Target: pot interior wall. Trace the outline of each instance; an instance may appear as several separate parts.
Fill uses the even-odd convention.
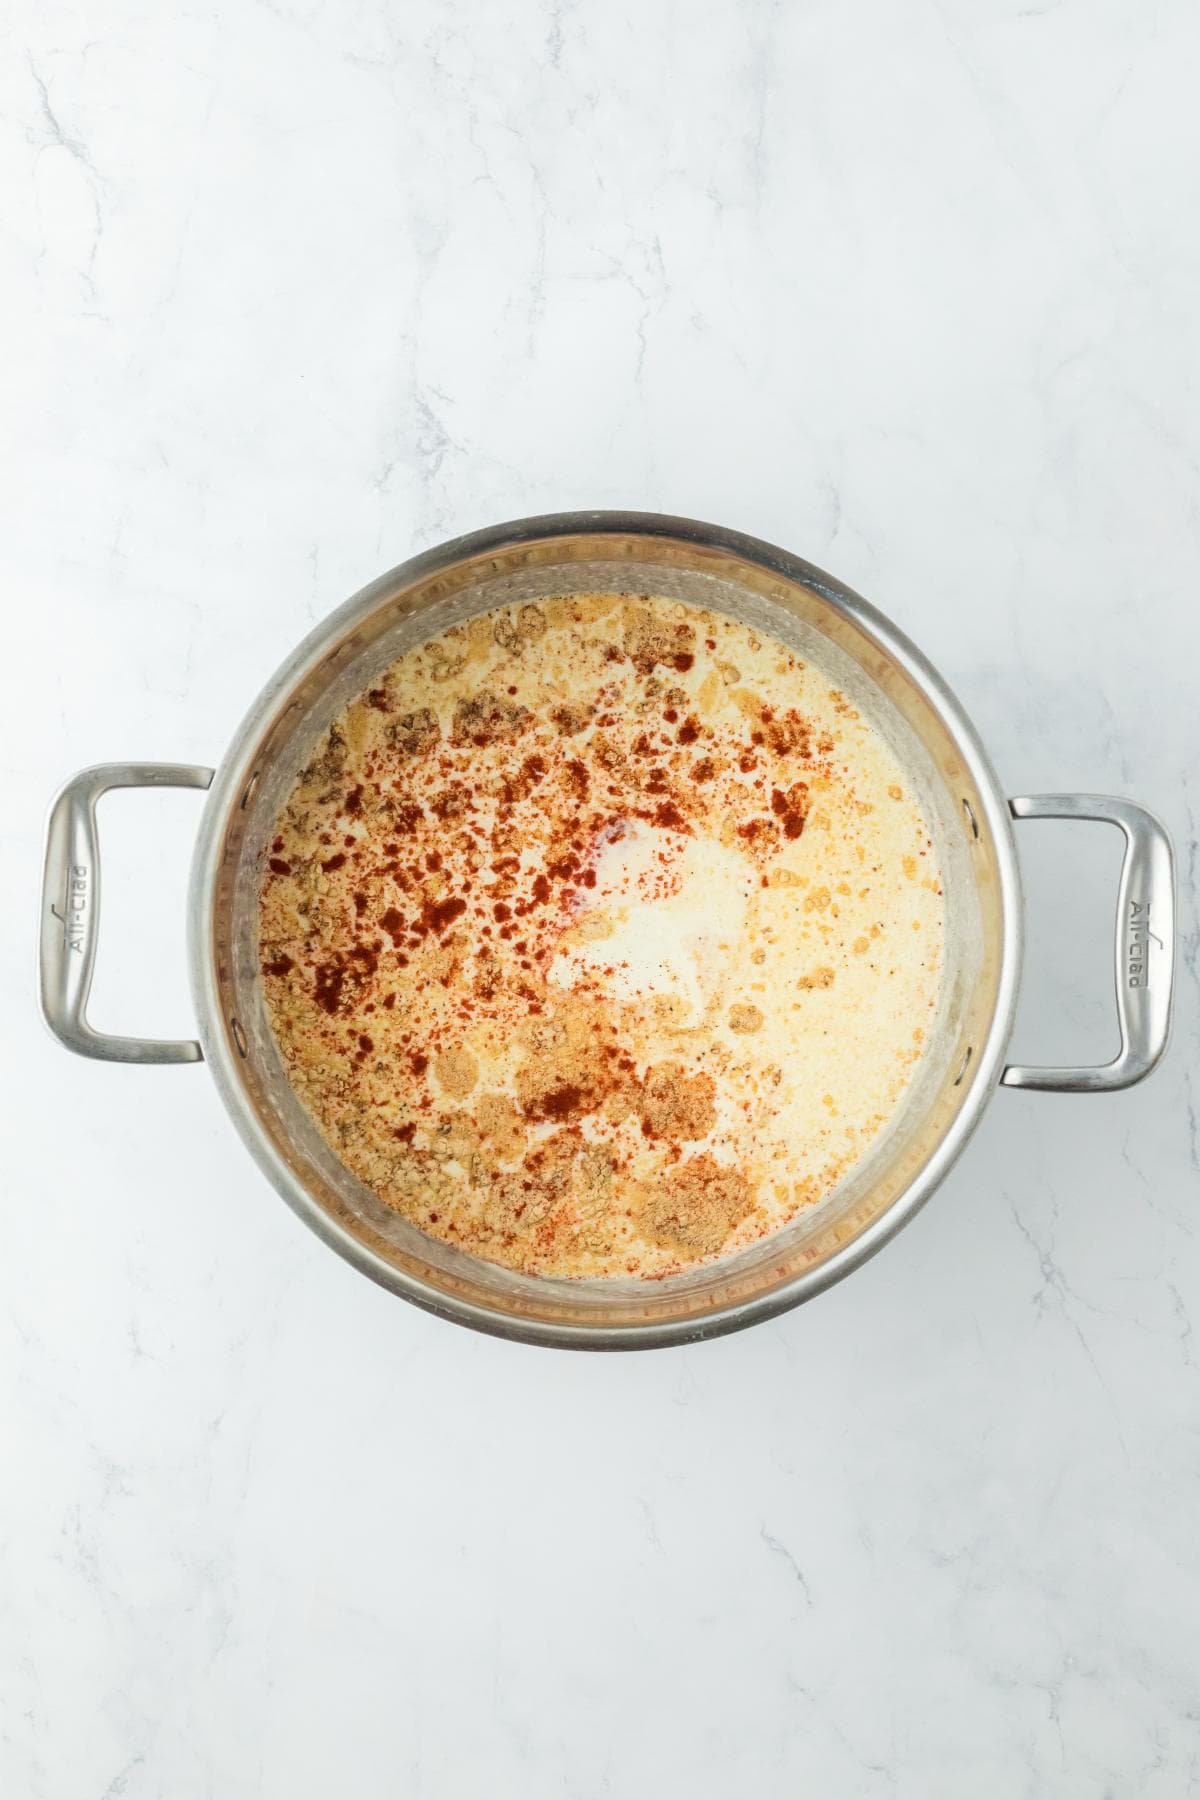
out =
[[[334,648],[306,660],[243,760],[246,778],[224,827],[213,910],[213,954],[221,1019],[255,1124],[305,1195],[288,1194],[320,1232],[343,1249],[359,1246],[379,1274],[428,1304],[479,1308],[518,1331],[579,1326],[636,1330],[667,1321],[703,1327],[733,1309],[763,1301],[856,1242],[866,1242],[934,1156],[984,1071],[979,1056],[997,1013],[1003,928],[996,853],[983,800],[955,740],[908,671],[814,579],[802,583],[752,559],[667,537],[597,533],[514,544],[390,586],[383,582],[345,610],[346,629]],[[947,937],[937,1022],[902,1105],[872,1149],[829,1198],[774,1235],[709,1268],[651,1283],[631,1278],[573,1282],[514,1274],[432,1239],[388,1209],[336,1159],[295,1097],[266,1018],[258,969],[257,906],[263,859],[279,809],[318,739],[341,708],[402,652],[451,625],[502,604],[574,591],[659,594],[710,607],[773,634],[821,667],[888,740],[920,798],[932,829],[946,894]]]

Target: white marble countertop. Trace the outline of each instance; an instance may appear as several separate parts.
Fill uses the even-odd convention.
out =
[[[1200,117],[1193,99],[1200,16],[1188,1],[675,4],[440,0],[115,0],[97,11],[16,0],[0,80],[4,342],[3,977],[4,1206],[0,1211],[0,1790],[14,1800],[270,1800],[794,1796],[839,1800],[1177,1799],[1200,1790],[1196,1625],[1200,1612],[1200,1016],[1196,909],[1200,632]],[[966,1158],[913,1226],[852,1280],[785,1319],[699,1348],[596,1359],[499,1344],[432,1320],[373,1287],[307,1235],[248,1162],[202,1068],[124,1069],[70,1059],[33,1017],[32,932],[45,802],[67,772],[110,757],[215,761],[261,682],[315,619],[412,550],[502,517],[591,504],[675,511],[756,531],[826,566],[896,617],[955,684],[1012,792],[1078,787],[1131,794],[1163,813],[1180,845],[1182,963],[1174,1049],[1143,1088],[1105,1099],[999,1094]],[[1108,1054],[1116,833],[1042,825],[1023,830],[1032,945],[1015,1051],[1027,1061]],[[188,1034],[182,906],[196,795],[105,801],[106,916],[92,1016],[114,1030]]]

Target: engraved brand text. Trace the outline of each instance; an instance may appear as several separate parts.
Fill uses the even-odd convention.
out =
[[[1131,898],[1129,904],[1129,914],[1126,945],[1127,984],[1131,989],[1146,986],[1150,940],[1150,904]]]
[[[64,924],[64,947],[78,954],[82,954],[88,896],[88,879],[89,873],[87,865],[71,865],[68,874],[63,911],[54,906],[50,910]]]

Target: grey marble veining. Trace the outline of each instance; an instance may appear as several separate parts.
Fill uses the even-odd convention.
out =
[[[504,1796],[797,1795],[863,1800],[1180,1798],[1200,1788],[1200,1332],[1200,745],[1195,694],[1200,653],[1200,124],[1193,96],[1200,18],[1186,1],[1011,4],[642,4],[347,0],[69,8],[16,1],[0,61],[3,563],[4,1205],[1,1210],[0,1790],[23,1800]],[[109,756],[214,761],[262,680],[317,617],[411,550],[491,520],[575,505],[625,505],[721,519],[825,564],[896,618],[953,681],[1012,792],[1078,787],[1126,793],[1158,809],[1178,836],[1181,952],[1175,1046],[1148,1084],[1112,1099],[999,1094],[966,1158],[915,1224],[851,1281],[786,1319],[709,1346],[621,1359],[574,1358],[472,1338],[376,1291],[303,1232],[244,1157],[201,1068],[114,1069],[67,1059],[34,1022],[31,940],[45,802],[66,772]],[[116,1031],[187,1033],[181,905],[196,797],[176,793],[105,801],[106,912],[93,1015]],[[1109,938],[1117,853],[1101,829],[1023,827],[1032,946],[1014,1054],[1035,1061],[1110,1053]]]

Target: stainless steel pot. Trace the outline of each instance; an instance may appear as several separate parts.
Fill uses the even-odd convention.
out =
[[[384,1286],[438,1314],[497,1334],[544,1344],[598,1348],[645,1347],[698,1339],[762,1320],[810,1297],[857,1267],[918,1210],[960,1154],[998,1084],[1055,1091],[1104,1092],[1139,1081],[1160,1058],[1169,1036],[1174,944],[1174,882],[1171,843],[1157,818],[1128,800],[1073,793],[1006,800],[968,718],[935,670],[884,616],[819,570],[768,544],[691,520],[601,512],[539,517],[478,532],[417,557],[365,588],[312,633],[256,699],[219,770],[166,764],[110,764],[82,771],[60,791],[49,818],[41,933],[41,1005],[49,1027],[67,1047],[87,1057],[130,1062],[207,1062],[243,1140],[280,1193],[323,1240]],[[258,974],[257,906],[262,858],[278,808],[331,718],[401,652],[453,624],[507,602],[579,590],[663,593],[728,613],[778,636],[825,667],[888,739],[909,772],[933,830],[946,893],[947,942],[940,1014],[914,1084],[883,1138],[831,1199],[771,1237],[713,1266],[658,1282],[607,1279],[576,1282],[518,1275],[431,1239],[388,1209],[337,1161],[295,1099],[267,1024]],[[1013,819],[1086,818],[1117,824],[1126,839],[1116,918],[1116,998],[1122,1048],[1105,1067],[1045,1069],[1005,1065],[1021,966],[1023,925]],[[119,785],[211,788],[193,860],[189,913],[191,977],[201,1042],[157,1042],[101,1036],[84,1015],[98,936],[99,872],[95,800]]]

